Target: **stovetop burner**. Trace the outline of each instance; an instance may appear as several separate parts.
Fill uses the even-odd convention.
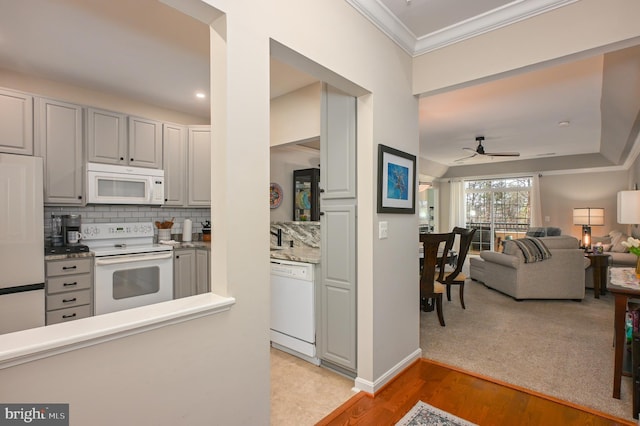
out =
[[[44,251],[45,255],[66,254],[80,253],[89,252],[89,247],[85,245],[79,244],[74,245],[60,246],[45,246]]]

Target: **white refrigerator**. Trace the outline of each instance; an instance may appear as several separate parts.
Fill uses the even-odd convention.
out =
[[[43,158],[29,156],[0,153],[0,334],[8,333],[45,325],[44,254],[43,187]]]

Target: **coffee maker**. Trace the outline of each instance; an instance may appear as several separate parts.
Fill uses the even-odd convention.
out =
[[[60,215],[51,214],[51,238],[50,243],[45,244],[45,255],[88,252],[89,248],[86,245],[80,244],[81,234],[80,235],[81,219],[81,215],[76,214]]]
[[[76,245],[79,244],[80,236],[81,215],[75,214],[71,214],[62,216],[63,221],[62,226],[63,230],[64,242],[66,246]]]

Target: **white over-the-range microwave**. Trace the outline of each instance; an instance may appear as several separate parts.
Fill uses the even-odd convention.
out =
[[[164,204],[164,170],[95,163],[87,163],[87,204],[133,204],[160,205]]]

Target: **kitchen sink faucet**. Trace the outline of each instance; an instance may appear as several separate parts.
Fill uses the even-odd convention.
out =
[[[282,229],[278,227],[277,232],[271,231],[270,230],[271,235],[273,235],[277,237],[277,245],[278,247],[282,246]]]

